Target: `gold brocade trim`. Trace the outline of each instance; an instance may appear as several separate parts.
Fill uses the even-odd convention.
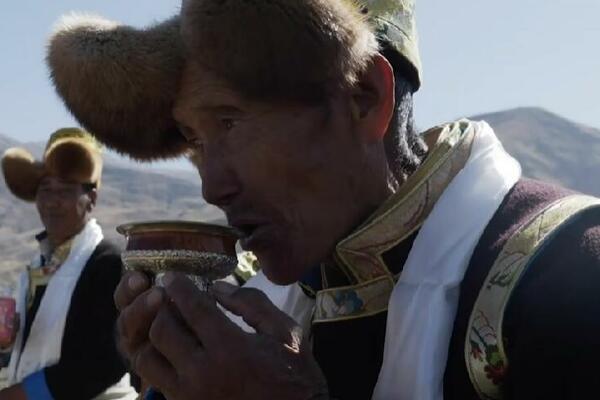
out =
[[[335,257],[342,272],[350,278],[352,286],[333,288],[316,292],[316,307],[315,322],[336,321],[373,315],[386,310],[396,278],[384,262],[382,255],[412,235],[423,223],[444,191],[457,174],[463,169],[470,155],[475,133],[474,125],[465,119],[457,122],[433,129],[425,133],[425,139],[432,142],[429,155],[417,171],[356,231],[337,245]]]
[[[52,253],[49,261],[45,263],[45,265],[38,268],[28,268],[29,281],[28,300],[27,298],[28,309],[32,304],[36,291],[38,287],[47,285],[54,274],[69,256],[72,247],[73,239],[70,239],[56,248]]]
[[[313,319],[313,323],[327,322],[332,322],[374,315],[387,310],[389,298],[395,285],[395,280],[388,277],[383,277],[359,285],[344,287],[340,287],[319,291],[316,298],[315,311]]]
[[[460,121],[430,131],[425,135],[438,135],[437,142],[422,165],[395,194],[390,197],[378,211],[357,231],[338,244],[336,249],[337,257],[342,261],[340,268],[345,268],[357,283],[366,282],[390,274],[381,255],[404,240],[417,230],[426,219],[443,192],[452,180],[464,166],[469,157],[475,133],[474,129],[469,121]]]
[[[595,206],[600,208],[600,199],[588,196],[573,195],[553,203],[515,233],[507,242],[490,270],[478,296],[471,315],[465,340],[465,360],[471,381],[480,398],[488,400],[503,400],[503,385],[509,363],[504,347],[504,338],[502,333],[504,314],[511,295],[518,284],[520,279],[545,243],[549,239],[571,218],[583,211]]]

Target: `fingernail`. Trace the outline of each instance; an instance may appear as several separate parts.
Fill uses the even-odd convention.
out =
[[[142,275],[136,273],[129,277],[128,282],[128,287],[133,291],[141,291],[146,285],[146,283]]]
[[[146,299],[146,302],[149,307],[153,308],[157,308],[162,302],[163,296],[161,291],[157,289],[153,289],[148,295]]]
[[[228,296],[234,293],[238,288],[238,287],[227,282],[223,281],[216,281],[211,287],[211,289],[215,294],[220,295]]]
[[[165,288],[171,285],[171,284],[175,279],[176,276],[175,273],[171,272],[166,272],[162,279],[162,283]]]

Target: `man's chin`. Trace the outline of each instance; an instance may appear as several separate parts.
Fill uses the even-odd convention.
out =
[[[298,269],[290,264],[289,260],[282,260],[278,258],[272,260],[265,256],[261,257],[260,253],[255,255],[257,255],[260,267],[265,276],[273,283],[277,285],[285,286],[293,284],[301,280],[302,274],[297,273]]]
[[[269,280],[271,282],[277,285],[283,286],[287,286],[295,283],[300,279],[293,276],[287,271],[281,271],[279,267],[274,269],[262,266],[261,265],[262,270],[265,275]]]

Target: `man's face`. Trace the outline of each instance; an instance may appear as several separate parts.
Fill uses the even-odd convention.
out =
[[[206,72],[200,74],[201,68],[188,66],[182,82],[182,87],[174,112],[182,132],[195,149],[197,156],[195,160],[203,182],[203,193],[206,200],[224,210],[230,224],[241,229],[246,235],[241,241],[242,247],[256,254],[266,275],[275,283],[286,284],[299,280],[306,271],[331,255],[336,243],[358,224],[372,210],[370,184],[378,178],[370,173],[369,157],[373,150],[355,130],[348,99],[343,93],[316,107],[291,103],[264,103],[245,99],[216,77]]]
[[[94,200],[91,192],[84,191],[83,184],[67,182],[55,177],[47,176],[42,179],[36,195],[36,205],[42,221],[50,237],[55,240],[61,241],[65,240],[78,233],[86,223],[88,215],[94,204]]]

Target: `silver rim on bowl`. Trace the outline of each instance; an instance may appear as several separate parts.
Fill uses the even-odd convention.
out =
[[[201,277],[207,280],[215,280],[224,278],[233,272],[237,265],[237,258],[223,254],[188,250],[130,250],[122,253],[121,257],[123,264],[127,270],[143,271],[155,275],[171,271],[181,272],[189,275],[193,275]]]

